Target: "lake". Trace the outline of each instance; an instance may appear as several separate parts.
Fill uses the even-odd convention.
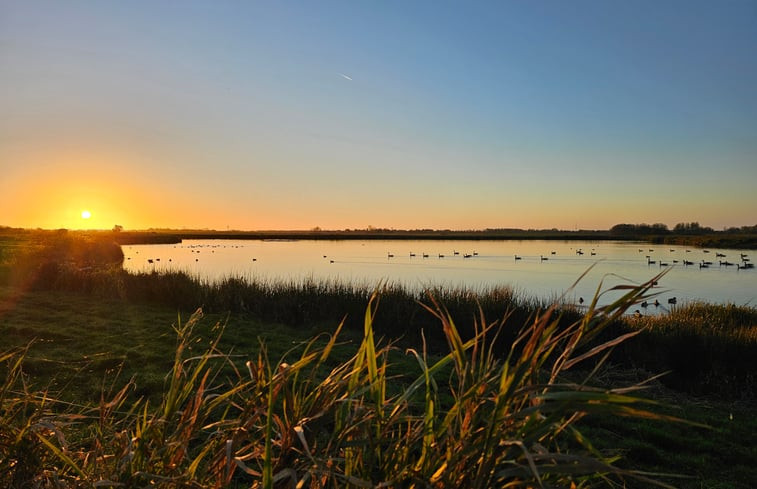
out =
[[[569,302],[592,298],[600,281],[604,279],[606,286],[647,281],[663,270],[670,269],[659,282],[659,312],[667,311],[669,298],[676,297],[679,304],[695,300],[742,305],[757,303],[757,269],[737,269],[736,263],[742,263],[741,254],[749,254],[747,250],[721,249],[705,250],[683,246],[651,245],[645,242],[508,240],[494,241],[459,240],[186,240],[180,244],[123,246],[125,257],[124,268],[131,272],[181,270],[203,280],[215,281],[231,276],[264,281],[318,279],[337,280],[372,286],[382,281],[402,284],[409,288],[420,289],[430,286],[461,287],[477,290],[495,286],[509,286],[527,296],[548,300],[559,297],[593,264],[594,269],[565,297]],[[706,268],[699,267],[703,260],[713,264]],[[734,265],[719,265],[726,260]],[[694,263],[686,267],[684,260]]]

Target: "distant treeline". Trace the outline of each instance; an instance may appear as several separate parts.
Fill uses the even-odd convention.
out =
[[[480,230],[452,230],[416,229],[406,230],[369,227],[365,229],[326,230],[315,228],[308,230],[273,230],[253,231],[181,230],[169,229],[125,230],[118,224],[111,230],[90,231],[46,230],[29,230],[0,226],[0,241],[7,239],[37,240],[72,233],[80,236],[107,237],[121,245],[144,244],[174,244],[189,239],[307,240],[525,240],[633,240],[682,245],[706,247],[757,249],[757,225],[751,226],[733,227],[718,231],[695,222],[677,224],[671,231],[666,224],[618,224],[607,230],[579,230],[492,228]]]
[[[618,224],[612,227],[609,232],[614,239],[642,240],[662,244],[681,245],[702,247],[725,248],[757,249],[757,225],[727,228],[722,231],[717,231],[710,227],[702,226],[696,222],[679,223],[671,230],[664,224],[659,223],[653,224]]]
[[[671,231],[666,224],[659,223],[653,224],[617,224],[610,229],[610,234],[618,236],[630,236],[663,235],[672,234],[679,235],[731,234],[757,234],[757,225],[752,226],[732,227],[720,231],[716,231],[710,227],[702,226],[697,222],[691,222],[687,223],[678,223]]]

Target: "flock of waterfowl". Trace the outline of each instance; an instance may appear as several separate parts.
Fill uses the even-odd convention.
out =
[[[668,263],[662,259],[652,259],[652,255],[646,254],[647,265],[652,265],[659,264],[660,267],[667,267],[674,266],[680,263],[683,266],[691,266],[698,265],[699,269],[708,268],[714,265],[714,262],[704,258],[698,262],[685,259],[671,259]],[[747,254],[740,253],[740,260],[736,263],[725,260],[718,260],[718,265],[722,267],[736,266],[736,270],[749,269],[753,269],[754,265],[750,260]],[[716,258],[726,258],[725,254],[718,252],[715,253]],[[710,250],[702,250],[704,254],[709,254]],[[676,249],[669,249],[670,253],[675,253]],[[691,249],[686,249],[685,253],[691,253]],[[643,253],[644,249],[638,249],[639,253]],[[654,252],[654,249],[648,249],[649,253]]]
[[[474,251],[471,253],[463,253],[462,256],[464,258],[471,258],[474,256],[478,256],[478,252]],[[387,258],[390,259],[395,257],[395,254],[391,252],[387,252]],[[459,256],[460,252],[454,249],[451,256]],[[447,255],[443,253],[437,253],[438,258],[445,258]],[[422,258],[429,258],[430,256],[429,254],[424,252],[425,253],[421,253]],[[409,257],[412,258],[417,256],[417,254],[411,251],[409,253]]]
[[[187,245],[186,248],[189,248],[191,253],[195,253],[200,254],[201,250],[196,248],[211,248],[211,254],[216,252],[213,248],[240,248],[240,245]],[[155,264],[161,261],[161,258],[149,258],[146,260],[148,264]],[[167,262],[172,262],[172,258],[168,258]],[[195,262],[199,262],[199,258],[195,258]],[[253,262],[257,261],[257,258],[252,258]],[[131,257],[126,257],[127,260],[131,260]],[[135,251],[135,254],[139,254],[139,251]],[[174,246],[175,249],[177,246]]]
[[[664,259],[654,259],[651,254],[646,254],[645,257],[648,265],[658,265],[661,267],[668,267],[677,265],[688,266],[692,266],[696,265],[700,268],[708,268],[715,265],[716,263],[705,258],[698,262],[686,259],[671,258],[667,261]],[[724,260],[718,260],[717,264],[721,267],[735,266],[737,270],[748,269],[753,269],[754,265],[750,260],[747,254],[740,253],[739,261],[735,262],[728,261],[726,255],[717,251],[714,256]],[[206,247],[211,248],[211,253],[216,253],[212,248],[225,247],[228,245],[188,245],[190,252],[200,254],[200,248]],[[462,257],[467,259],[477,256],[479,252],[474,251],[467,253],[462,253]],[[159,258],[148,258],[146,263],[153,264],[162,260]],[[550,256],[539,255],[539,262],[549,261]],[[585,254],[582,248],[575,249],[575,254],[580,256]],[[523,260],[523,256],[516,254],[513,256],[515,261]],[[449,255],[439,252],[436,256],[440,259],[444,258]],[[395,254],[391,252],[387,252],[387,259],[395,258]],[[431,254],[423,252],[419,255],[423,258],[429,258]],[[451,256],[457,256],[461,255],[460,251],[453,250]],[[412,258],[419,256],[414,252],[409,252],[409,257]],[[589,253],[591,257],[597,254],[594,248]],[[241,245],[230,245],[231,248],[239,248]],[[644,253],[646,250],[639,248],[638,253]],[[702,253],[709,254],[711,251],[704,249]],[[557,251],[551,251],[549,255],[556,255]],[[650,248],[647,253],[653,253],[655,250]],[[676,249],[669,249],[670,253],[675,253]],[[691,253],[691,249],[685,249],[685,253]],[[257,258],[252,258],[252,262],[257,261]],[[335,262],[332,258],[329,263]],[[327,254],[322,256],[327,259]],[[194,259],[199,262],[199,257]],[[168,262],[173,261],[169,257]],[[132,257],[127,257],[128,261]],[[138,254],[139,250],[134,253]]]
[[[706,259],[696,262],[685,258],[681,259],[672,257],[667,260],[653,258],[651,254],[646,254],[647,265],[659,265],[659,267],[671,267],[679,264],[685,267],[697,265],[700,269],[714,266],[715,262]],[[725,254],[716,251],[715,258],[724,258],[718,261],[718,266],[723,267],[735,266],[737,270],[754,269],[754,265],[747,254],[741,253],[738,262],[729,262]],[[211,248],[211,253],[216,253],[212,248],[227,247],[226,245],[188,245],[190,252],[200,254],[200,248]],[[467,259],[478,256],[478,252],[462,252],[462,257]],[[148,258],[147,263],[154,264],[162,260],[159,258]],[[539,255],[539,262],[549,261],[550,256]],[[582,248],[575,249],[575,254],[581,256],[585,254]],[[518,261],[523,260],[523,256],[515,254],[513,260]],[[443,253],[436,253],[439,260],[449,255]],[[451,256],[460,256],[461,252],[453,249]],[[424,252],[419,255],[424,259],[430,257],[429,253]],[[395,258],[395,254],[390,251],[387,255],[387,259]],[[597,254],[595,249],[591,249],[588,255],[593,256]],[[409,252],[410,259],[418,256],[415,252]],[[239,248],[241,245],[227,245],[231,248]],[[638,253],[644,253],[645,249],[638,248]],[[678,250],[670,248],[669,253],[674,253]],[[655,249],[649,248],[647,253],[653,253]],[[711,251],[704,249],[703,254],[709,254]],[[549,255],[556,255],[557,251],[551,251]],[[685,253],[691,253],[691,249],[685,249]],[[330,259],[329,263],[335,263],[335,259]],[[252,258],[252,262],[256,262],[258,258]],[[323,255],[323,259],[328,259],[327,255]],[[199,258],[195,258],[195,262],[199,262]],[[131,261],[131,256],[126,258]],[[171,257],[167,261],[172,262]]]

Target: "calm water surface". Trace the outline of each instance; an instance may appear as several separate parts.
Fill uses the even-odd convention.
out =
[[[668,308],[667,299],[676,296],[679,304],[694,300],[723,303],[757,305],[757,270],[718,265],[721,260],[741,264],[741,253],[749,255],[749,251],[729,249],[706,252],[702,249],[634,242],[509,240],[505,241],[395,241],[373,240],[360,241],[198,240],[186,240],[176,245],[142,245],[124,246],[126,269],[133,272],[182,270],[202,279],[213,281],[232,276],[255,280],[276,280],[333,279],[372,286],[383,280],[419,289],[431,286],[464,287],[480,290],[494,286],[510,286],[527,296],[550,300],[560,296],[591,266],[596,265],[565,298],[569,301],[592,297],[601,279],[608,286],[624,283],[641,283],[670,267],[669,271],[659,282],[661,312]],[[708,268],[699,268],[703,260],[713,262]],[[694,265],[684,267],[684,260],[692,261]],[[716,256],[716,252],[726,254],[725,258]]]

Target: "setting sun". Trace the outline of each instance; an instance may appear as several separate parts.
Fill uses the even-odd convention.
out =
[[[90,219],[91,217],[91,212],[87,210],[83,210],[81,213],[81,218],[84,219]]]

